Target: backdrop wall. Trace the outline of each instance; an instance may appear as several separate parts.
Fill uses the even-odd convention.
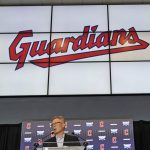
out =
[[[48,120],[54,115],[64,115],[66,118],[71,119],[84,119],[113,118],[133,118],[134,121],[143,120],[150,120],[150,108],[149,110],[150,104],[150,96],[148,95],[130,95],[125,96],[80,96],[70,97],[72,96],[64,97],[26,97],[0,98],[0,124],[10,124],[19,123],[23,121],[30,120]]]

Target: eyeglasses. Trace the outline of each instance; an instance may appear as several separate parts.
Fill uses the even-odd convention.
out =
[[[61,122],[55,122],[50,124],[53,126],[56,125],[60,123],[63,123]]]

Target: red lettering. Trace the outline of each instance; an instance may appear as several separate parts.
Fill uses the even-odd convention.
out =
[[[19,32],[17,36],[12,43],[9,48],[10,60],[12,60],[17,61],[18,59],[18,63],[16,67],[16,70],[22,68],[24,65],[27,55],[28,54],[31,43],[32,42],[26,43],[22,43],[20,46],[20,47],[22,50],[22,51],[17,53],[17,49],[16,49],[18,45],[22,39],[22,38],[27,37],[32,37],[33,35],[32,30],[27,30],[29,31],[25,31]]]
[[[91,33],[90,30],[90,26],[85,26],[83,32],[83,34],[77,37],[76,38],[72,36],[72,37],[61,38],[55,39],[48,43],[47,40],[39,41],[34,41],[31,46],[31,42],[25,43],[20,43],[23,38],[28,37],[32,37],[33,35],[32,30],[22,31],[18,33],[18,34],[12,43],[9,48],[10,60],[17,61],[18,61],[18,63],[16,67],[16,70],[21,68],[23,67],[26,60],[28,54],[32,57],[37,56],[35,55],[41,56],[45,54],[50,55],[51,55],[51,57],[49,61],[49,57],[30,61],[32,63],[44,68],[46,67],[53,66],[63,63],[66,63],[70,61],[91,57],[108,54],[111,53],[117,53],[136,50],[148,48],[149,43],[146,42],[140,39],[139,38],[134,27],[130,28],[128,32],[123,29],[114,31],[109,33],[107,32],[101,32],[97,37],[96,32],[98,25],[91,27]],[[128,41],[128,44],[133,44],[138,43],[138,45],[122,47],[101,50],[101,49],[93,51],[89,51],[84,53],[75,53],[61,56],[57,56],[53,57],[52,54],[65,53],[69,52],[68,51],[69,44],[72,44],[72,51],[75,52],[78,50],[83,50],[87,48],[90,49],[94,47],[101,48],[99,47],[113,46],[117,46],[117,44],[123,45],[127,43]],[[100,127],[104,127],[104,123],[102,120],[100,123]],[[46,63],[42,63],[41,65],[41,62],[48,62]],[[22,48],[19,51],[18,48]],[[48,63],[51,62],[51,64]]]
[[[47,40],[43,40],[45,41],[41,41],[40,46],[39,45],[39,41],[34,42],[32,45],[32,47],[30,51],[30,56],[33,57],[37,55],[41,56],[42,55],[46,53],[48,54],[49,50],[49,47],[48,46],[46,47]],[[39,50],[38,47],[38,45],[39,46]]]
[[[55,39],[50,43],[51,47],[51,52],[49,53],[53,54],[51,53],[56,53],[56,54],[61,52],[62,53],[66,53],[68,49],[69,43],[70,42],[74,42],[74,37],[68,38],[70,37],[68,37],[64,39],[64,44],[63,42],[63,38],[57,39]]]

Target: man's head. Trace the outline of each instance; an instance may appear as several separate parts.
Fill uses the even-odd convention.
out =
[[[63,116],[54,116],[52,119],[52,124],[53,130],[55,134],[56,135],[60,136],[64,134],[65,126],[65,120]]]

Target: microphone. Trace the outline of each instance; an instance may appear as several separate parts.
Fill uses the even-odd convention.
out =
[[[52,134],[53,136],[54,132],[53,130],[50,134],[48,134],[42,138],[42,141],[48,137]]]
[[[34,143],[34,150],[37,150],[37,147],[40,145],[38,143]]]
[[[39,143],[37,142],[35,142],[34,145],[34,150],[37,150],[38,146],[39,148]],[[50,134],[54,134],[53,130],[51,133],[47,135],[42,138],[42,141],[46,138],[50,136]]]
[[[85,146],[85,149],[88,145],[88,143],[85,139],[78,135],[73,132],[72,131],[72,135],[74,135],[83,140],[84,141],[83,145]]]

